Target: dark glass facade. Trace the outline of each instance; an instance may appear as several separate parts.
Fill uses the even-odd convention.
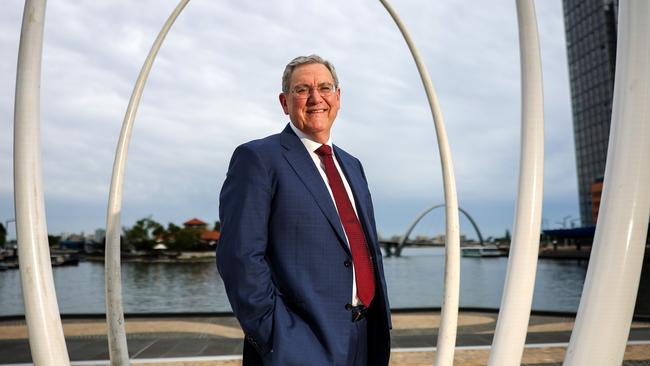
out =
[[[574,138],[576,153],[576,161],[581,222],[583,226],[595,225],[592,213],[591,185],[599,181],[604,175],[611,118],[616,51],[617,18],[618,0],[563,0],[563,4],[572,105]]]

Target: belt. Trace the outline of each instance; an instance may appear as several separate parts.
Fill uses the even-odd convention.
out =
[[[352,318],[352,322],[357,322],[365,318],[367,314],[368,310],[363,304],[357,306],[353,306],[349,304],[348,303],[347,309],[351,311]]]

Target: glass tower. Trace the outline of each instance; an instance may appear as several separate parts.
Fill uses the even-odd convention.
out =
[[[592,185],[600,183],[604,175],[611,118],[615,68],[618,0],[563,0],[563,5],[572,105],[574,139],[576,152],[576,161],[581,222],[582,226],[593,226],[595,222],[591,191]]]

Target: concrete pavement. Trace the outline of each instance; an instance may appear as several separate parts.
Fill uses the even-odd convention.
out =
[[[159,314],[142,316],[127,316],[126,323],[129,351],[134,364],[160,365],[171,366],[241,365],[242,333],[236,320],[230,314],[183,314],[177,315]],[[393,311],[392,349],[391,366],[432,365],[439,321],[439,312],[432,310]],[[560,365],[564,357],[566,344],[569,340],[574,318],[566,314],[536,314],[531,317],[523,360],[523,365]],[[100,316],[63,316],[63,323],[69,355],[74,365],[107,365],[108,355],[105,320]],[[498,314],[490,311],[470,310],[460,312],[455,365],[476,366],[486,364]],[[26,326],[23,318],[0,317],[0,365],[30,364],[31,360]],[[625,358],[625,365],[650,365],[650,322],[635,321],[632,326]]]

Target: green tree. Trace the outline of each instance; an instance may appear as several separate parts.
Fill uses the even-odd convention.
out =
[[[181,229],[182,228],[178,226],[173,223],[169,222],[167,228],[165,231],[165,236],[164,238],[165,242],[168,246],[173,245],[176,239],[176,235]]]
[[[220,221],[216,221],[213,228],[214,231],[220,231],[221,227],[221,223]]]
[[[183,228],[175,224],[170,222],[167,227],[164,237],[165,243],[169,249],[176,250],[186,250],[191,248],[195,243],[198,239],[195,234],[192,233],[197,231],[193,229]]]
[[[135,225],[130,228],[125,230],[126,241],[137,250],[152,250],[155,243],[155,237],[157,233],[164,233],[164,228],[158,223],[150,218],[144,218],[136,221]]]
[[[199,230],[191,228],[181,228],[175,235],[175,240],[173,248],[177,250],[190,250],[198,244],[200,240],[201,233]]]
[[[166,232],[163,226],[157,223],[156,222],[157,226],[152,230],[152,234],[154,238],[155,239],[162,238],[164,241]]]
[[[48,240],[49,246],[58,246],[61,240],[61,236],[48,235]]]

